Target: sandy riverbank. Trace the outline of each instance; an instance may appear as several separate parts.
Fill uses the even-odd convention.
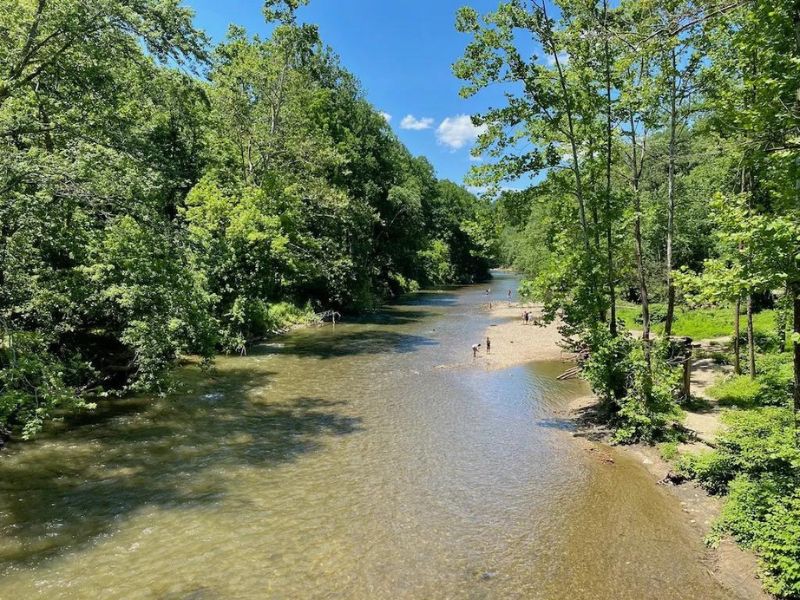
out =
[[[556,323],[545,326],[523,325],[521,318],[522,310],[530,310],[537,318],[541,313],[541,306],[503,303],[493,305],[490,313],[499,321],[487,329],[485,335],[491,339],[491,351],[487,354],[484,347],[477,360],[487,369],[500,369],[535,361],[565,360],[565,371],[574,358],[566,351]],[[654,485],[658,484],[670,470],[670,464],[663,459],[656,447],[641,444],[609,447],[610,432],[588,417],[596,407],[597,401],[593,396],[575,398],[564,411],[563,416],[576,423],[577,430],[570,435],[597,460],[613,465],[615,454],[622,453],[635,459],[651,474]],[[725,539],[716,549],[709,550],[709,573],[738,600],[767,600],[771,597],[763,591],[756,575],[757,567],[755,556],[741,549],[733,541]],[[679,485],[664,485],[663,489],[678,501],[692,530],[702,539],[709,535],[713,522],[720,513],[722,502],[720,498],[708,495],[702,488],[692,481]],[[685,425],[696,432],[698,441],[683,450],[698,450],[709,449],[720,426],[718,407],[712,405],[711,410],[701,413],[688,412]],[[708,399],[705,391],[724,371],[708,359],[696,361],[692,376],[693,394]]]
[[[563,340],[558,330],[558,322],[543,326],[534,325],[532,320],[527,326],[522,322],[522,313],[526,310],[531,311],[533,318],[541,317],[541,306],[502,302],[494,304],[489,313],[498,321],[487,329],[482,340],[483,346],[477,358],[486,369],[502,369],[528,362],[562,360],[566,362],[572,361],[573,355],[563,348]],[[485,347],[486,338],[491,339],[491,350],[487,353]]]

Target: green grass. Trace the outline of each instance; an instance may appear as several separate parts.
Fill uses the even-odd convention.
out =
[[[658,448],[662,459],[666,461],[670,462],[674,460],[678,457],[678,441],[668,441],[670,442],[665,442],[658,445]]]
[[[750,408],[757,405],[759,397],[762,391],[762,384],[757,380],[752,379],[746,375],[739,375],[726,378],[716,383],[708,389],[708,394],[719,401],[720,405],[727,406],[736,406],[742,408]]]
[[[682,307],[676,308],[673,335],[688,336],[695,340],[731,336],[733,332],[733,308],[713,308],[689,309]],[[754,329],[756,333],[774,334],[777,328],[775,310],[764,310],[754,315]],[[641,309],[638,305],[630,304],[620,304],[617,309],[618,318],[624,321],[628,329],[640,329],[642,324],[635,320],[641,316]],[[657,314],[665,312],[665,304],[652,304],[651,313]],[[662,334],[664,330],[663,323],[655,323],[652,328],[654,333]],[[744,332],[746,325],[746,317],[742,315],[741,328]]]

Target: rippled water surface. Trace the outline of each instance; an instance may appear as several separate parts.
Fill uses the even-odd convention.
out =
[[[541,364],[488,372],[472,361],[470,347],[493,321],[481,308],[485,285],[419,295],[360,322],[298,332],[252,351],[247,358],[220,358],[215,378],[207,378],[191,368],[180,374],[188,390],[171,398],[126,400],[29,445],[18,446],[0,456],[0,598],[167,598],[171,599],[278,598],[526,598],[559,599],[726,598],[706,572],[700,543],[689,535],[677,504],[622,454],[613,465],[598,462],[573,442],[557,414],[577,394],[586,393],[580,382],[556,382],[562,364]],[[498,299],[517,281],[501,273],[491,284]]]

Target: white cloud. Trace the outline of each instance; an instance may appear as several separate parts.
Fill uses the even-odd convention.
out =
[[[485,186],[474,186],[466,185],[466,189],[473,194],[479,196],[487,192],[489,188]]]
[[[570,57],[567,52],[559,52],[558,55],[558,60],[562,66],[566,65],[569,61]],[[555,66],[556,62],[552,55],[548,55],[547,61],[550,66]]]
[[[473,125],[470,116],[466,115],[456,115],[458,116],[445,118],[439,126],[436,132],[437,138],[440,144],[448,146],[453,150],[457,150],[472,142],[487,129],[485,125],[477,126]]]
[[[471,154],[470,153],[469,159],[470,161],[475,162],[481,162],[484,160],[482,156],[475,156]]]
[[[424,130],[429,129],[433,125],[434,119],[425,117],[417,119],[417,118],[410,114],[402,119],[400,126],[402,129],[413,130]]]
[[[385,119],[387,123],[391,122],[392,118],[392,115],[386,112],[380,112],[379,114]]]

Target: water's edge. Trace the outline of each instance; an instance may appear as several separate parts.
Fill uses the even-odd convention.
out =
[[[574,423],[563,414],[574,397],[587,393],[582,381],[557,382],[563,363],[535,363],[488,371],[472,358],[471,347],[497,319],[481,308],[486,296],[483,285],[418,294],[351,323],[295,331],[261,345],[246,357],[221,357],[211,377],[191,367],[181,371],[185,392],[166,398],[130,398],[83,417],[29,445],[14,447],[0,458],[0,598],[95,598],[99,589],[112,598],[375,598],[533,598],[548,599],[731,598],[706,570],[708,552],[688,526],[679,505],[634,459],[619,453],[611,463],[600,460],[574,440]],[[518,281],[509,274],[498,274],[491,293],[502,298]]]

